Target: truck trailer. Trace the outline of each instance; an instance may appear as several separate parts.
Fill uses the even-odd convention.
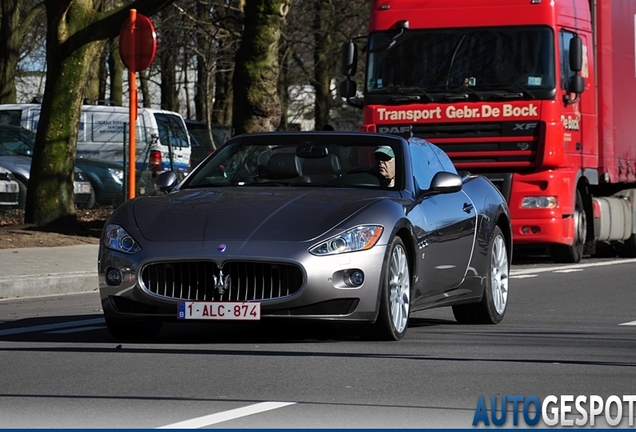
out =
[[[383,133],[409,133],[428,140],[445,150],[458,169],[484,175],[497,185],[511,208],[514,247],[545,247],[555,262],[579,262],[584,255],[593,254],[602,248],[625,257],[636,257],[636,27],[636,0],[373,0],[365,46],[366,56],[365,82],[359,92],[351,77],[355,74],[359,48],[355,39],[343,46],[343,82],[339,91],[352,105],[363,108],[362,130]]]

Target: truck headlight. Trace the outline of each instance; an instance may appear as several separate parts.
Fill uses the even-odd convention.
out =
[[[557,207],[558,201],[556,196],[531,196],[523,198],[521,204],[521,208],[534,208],[543,209],[548,208],[548,209]]]

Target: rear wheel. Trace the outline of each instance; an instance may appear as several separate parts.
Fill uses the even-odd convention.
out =
[[[389,258],[385,266],[380,303],[380,309],[378,318],[373,328],[377,338],[384,340],[400,340],[406,333],[410,310],[410,283],[411,279],[407,253],[403,241],[397,236],[391,243]]]
[[[587,233],[587,219],[583,204],[583,200],[581,192],[577,190],[575,206],[573,218],[574,218],[574,237],[572,245],[565,245],[559,244],[551,246],[551,256],[554,262],[559,263],[577,263],[581,261],[583,254]]]
[[[498,324],[503,318],[507,308],[509,288],[508,282],[509,276],[509,267],[508,252],[505,238],[500,228],[496,226],[489,245],[488,258],[489,268],[483,295],[481,301],[478,303],[459,305],[453,306],[453,314],[458,322],[464,324]]]
[[[109,332],[115,339],[128,340],[135,340],[152,339],[158,334],[162,327],[162,320],[154,319],[120,319],[105,317],[106,326]]]

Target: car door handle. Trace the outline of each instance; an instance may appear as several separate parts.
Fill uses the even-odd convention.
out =
[[[463,211],[467,213],[470,213],[473,209],[474,208],[473,204],[469,203],[464,203],[463,206]]]

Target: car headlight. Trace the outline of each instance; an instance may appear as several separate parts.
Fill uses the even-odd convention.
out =
[[[556,208],[558,203],[557,197],[553,196],[528,196],[523,198],[521,204],[521,208]]]
[[[350,229],[340,234],[318,244],[310,248],[309,253],[320,256],[344,253],[365,250],[372,248],[377,242],[383,231],[383,227],[375,225],[368,225],[364,226],[358,226]]]
[[[124,171],[119,169],[109,168],[108,169],[108,170],[111,175],[117,182],[122,183],[124,179]]]
[[[124,228],[119,225],[113,224],[109,224],[106,229],[104,235],[104,246],[110,249],[130,254],[133,254],[138,252],[142,249],[137,242],[130,236]]]

